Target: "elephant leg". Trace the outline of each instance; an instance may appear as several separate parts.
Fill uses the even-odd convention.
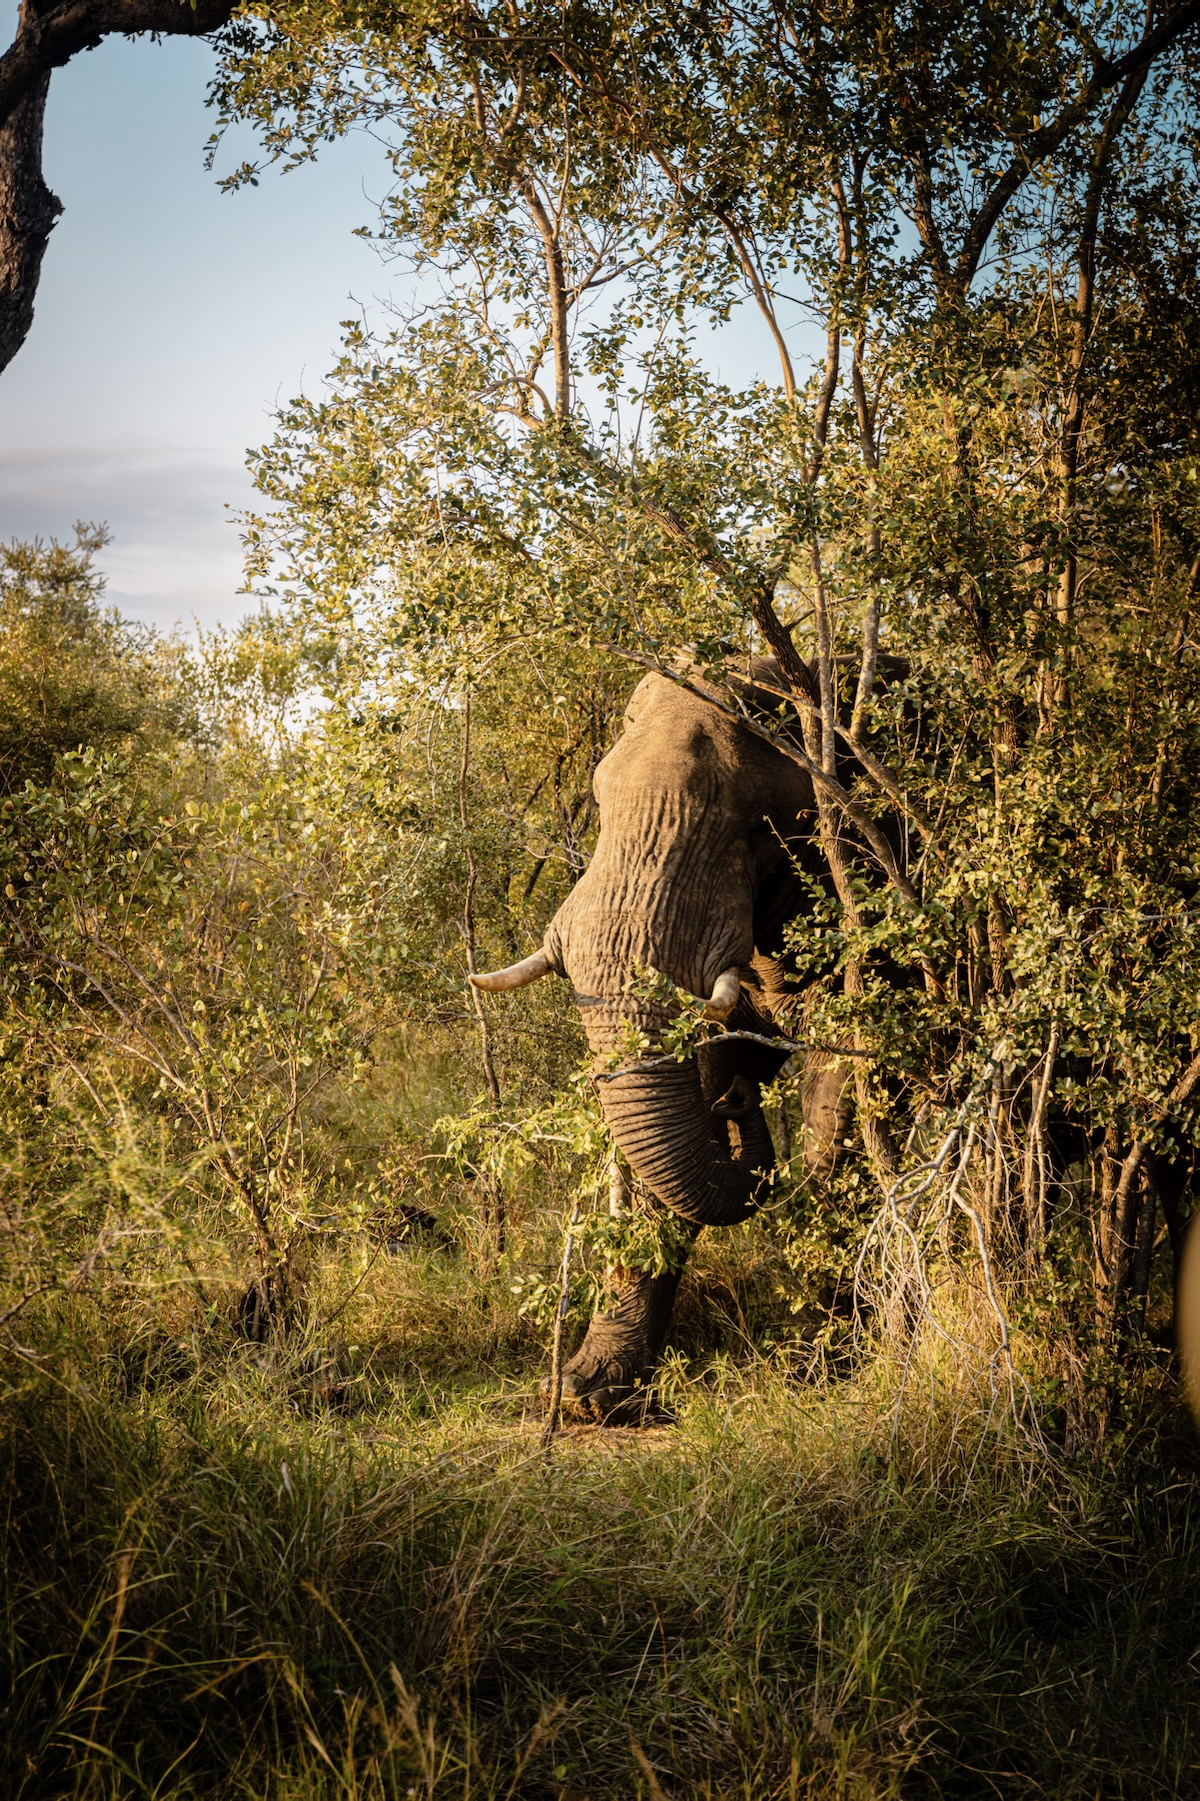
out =
[[[562,1402],[564,1411],[588,1419],[632,1422],[644,1416],[654,1374],[664,1346],[683,1268],[660,1276],[629,1272],[621,1275],[610,1303],[594,1315],[581,1346],[564,1368]],[[762,1170],[773,1165],[773,1154],[756,1081],[711,1065],[705,1069],[703,1087],[717,1136],[724,1142],[727,1154]],[[693,1244],[700,1227],[688,1227]],[[543,1400],[548,1399],[549,1383],[542,1383]],[[713,1093],[726,1080],[724,1092]]]
[[[805,1063],[800,1086],[803,1123],[802,1167],[805,1178],[818,1181],[826,1179],[833,1173],[840,1160],[850,1119],[854,1080],[845,1062],[827,1053],[811,1053]]]
[[[611,1299],[591,1319],[582,1344],[563,1368],[562,1405],[566,1414],[597,1421],[634,1423],[644,1418],[654,1374],[665,1342],[682,1273],[682,1267],[665,1275],[620,1271]],[[544,1402],[549,1400],[549,1382],[544,1380],[540,1391]]]

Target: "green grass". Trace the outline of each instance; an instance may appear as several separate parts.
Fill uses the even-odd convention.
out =
[[[678,1423],[649,1432],[567,1432],[544,1454],[530,1408],[542,1350],[497,1279],[483,1283],[467,1262],[431,1251],[381,1260],[337,1321],[346,1338],[334,1363],[313,1343],[251,1348],[176,1294],[97,1306],[59,1301],[22,1320],[23,1353],[7,1359],[0,1486],[6,1508],[0,1790],[7,1796],[217,1798],[413,1797],[577,1801],[599,1797],[1182,1796],[1200,1792],[1194,1657],[1200,1638],[1197,1460],[1183,1428],[1130,1435],[1105,1467],[1072,1467],[1017,1438],[969,1427],[950,1402],[909,1396],[890,1464],[893,1392],[882,1364],[848,1381],[807,1384],[745,1349],[772,1296],[770,1254],[752,1233],[716,1238],[680,1316],[691,1359],[672,1375]],[[356,1276],[354,1257],[315,1272],[314,1293],[345,1294]],[[725,1295],[725,1350],[699,1328]]]

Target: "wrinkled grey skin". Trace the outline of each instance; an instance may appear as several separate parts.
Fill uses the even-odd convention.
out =
[[[816,809],[810,780],[798,766],[704,700],[663,676],[648,675],[630,698],[622,735],[594,772],[601,831],[591,863],[545,933],[544,950],[554,970],[572,984],[599,1074],[608,1069],[626,1022],[657,1038],[671,1010],[625,993],[638,968],[659,970],[692,994],[708,997],[722,971],[739,966],[743,988],[726,1027],[773,1035],[779,1031],[771,1007],[783,997],[782,929],[805,895],[785,846],[808,839]],[[687,1063],[628,1068],[597,1087],[615,1143],[648,1193],[695,1229],[737,1223],[762,1199],[775,1155],[759,1099],[759,1084],[779,1073],[784,1055],[743,1041],[715,1042]],[[564,1373],[563,1397],[566,1410],[597,1418],[628,1416],[643,1398],[662,1349],[678,1282],[677,1275],[628,1279],[613,1306],[596,1316]],[[812,1172],[837,1155],[844,1077],[837,1069],[810,1068],[804,1080],[805,1166]],[[772,664],[759,663],[758,680],[780,680]]]

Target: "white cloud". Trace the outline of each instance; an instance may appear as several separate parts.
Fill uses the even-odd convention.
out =
[[[234,623],[255,606],[251,598],[237,593],[242,581],[241,546],[232,514],[252,501],[250,480],[243,466],[217,453],[166,445],[128,443],[97,448],[67,447],[20,454],[0,452],[0,538],[54,538],[71,541],[75,520],[105,522],[113,538],[98,560],[108,580],[108,597],[124,614],[169,630],[175,625]]]

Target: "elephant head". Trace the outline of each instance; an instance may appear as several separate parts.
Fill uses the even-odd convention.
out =
[[[627,708],[622,735],[594,772],[601,831],[590,866],[550,923],[541,950],[513,968],[470,978],[481,990],[496,991],[522,986],[552,972],[570,980],[596,1061],[602,1106],[614,1138],[633,1170],[659,1200],[696,1226],[731,1224],[749,1212],[773,1155],[753,1083],[783,1062],[721,1055],[720,1041],[700,1058],[680,1063],[633,1063],[612,1074],[608,1067],[628,1025],[648,1033],[653,1043],[670,1018],[670,1008],[630,991],[638,970],[654,969],[708,1003],[709,1016],[767,1033],[773,1022],[755,1007],[752,995],[768,973],[764,926],[788,913],[780,893],[796,876],[784,846],[811,819],[815,797],[804,770],[696,691],[655,673],[642,679]],[[760,661],[751,677],[779,686],[775,665]]]

